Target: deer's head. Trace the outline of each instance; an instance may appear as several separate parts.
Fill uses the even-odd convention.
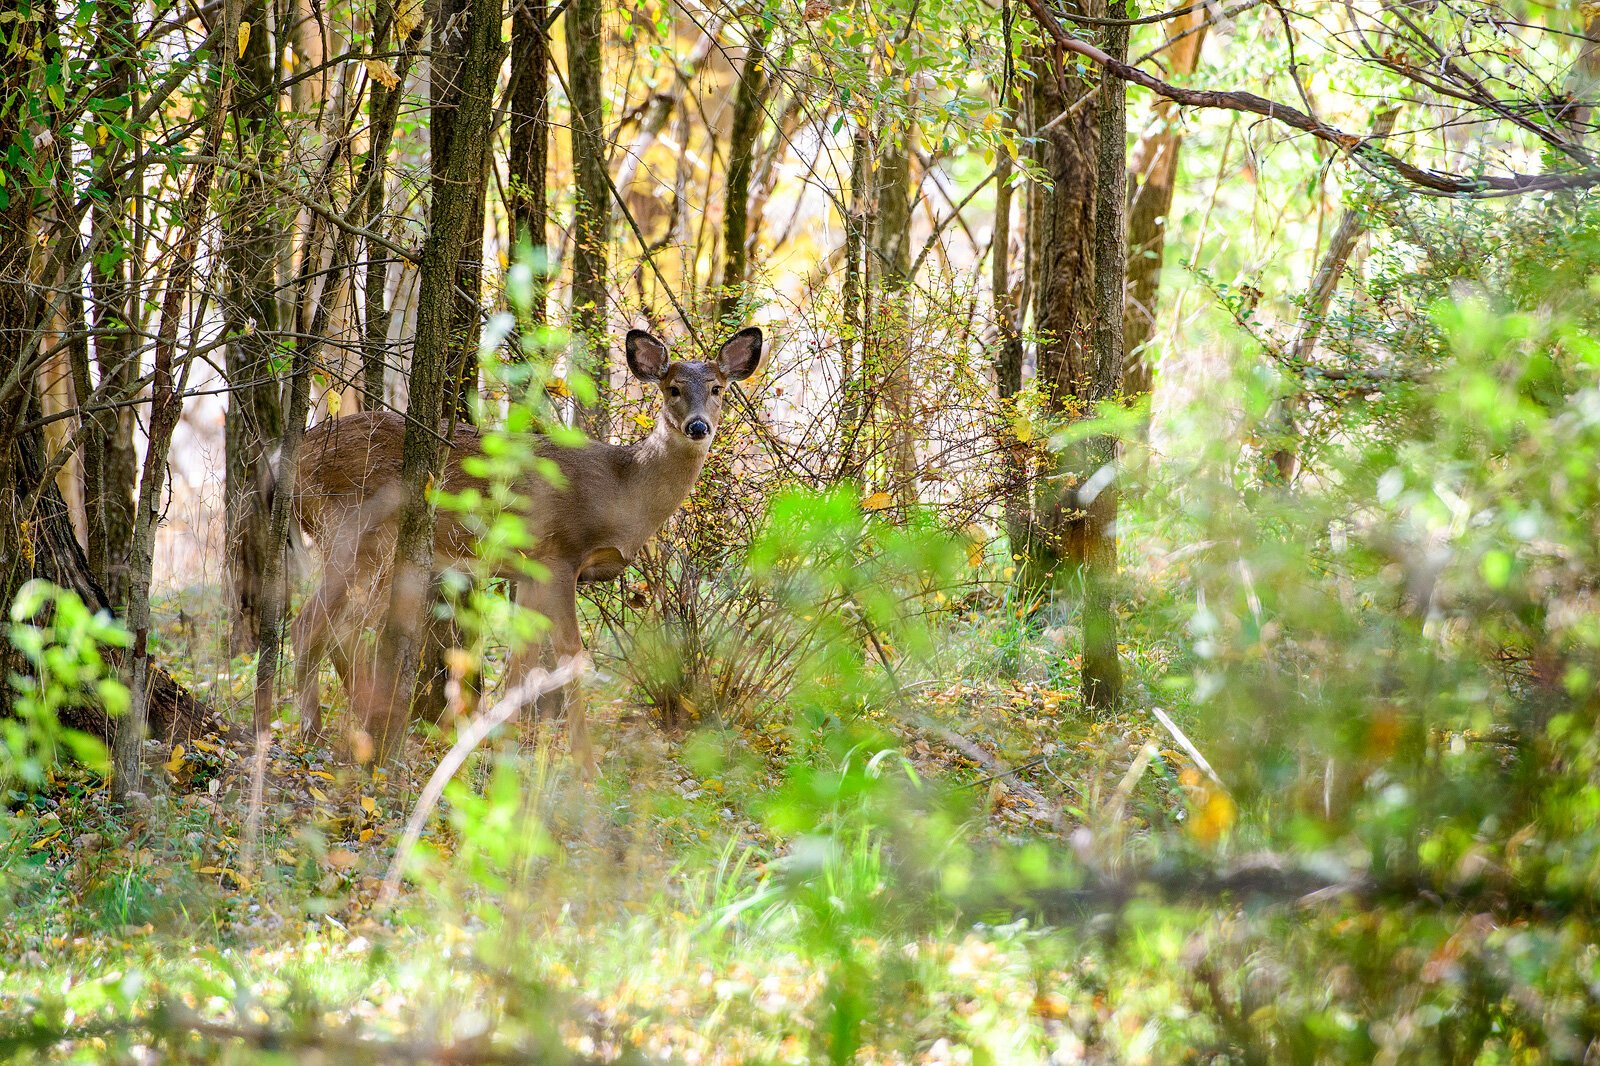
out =
[[[650,333],[632,329],[626,336],[625,353],[630,370],[642,381],[656,383],[662,391],[663,405],[659,416],[671,431],[699,444],[709,444],[720,421],[727,390],[731,382],[744,380],[754,373],[761,360],[763,332],[757,327],[747,327],[734,334],[721,348],[714,360],[671,360],[664,343]]]

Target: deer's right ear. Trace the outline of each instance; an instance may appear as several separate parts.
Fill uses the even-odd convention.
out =
[[[632,373],[643,382],[657,382],[663,377],[669,360],[666,345],[649,332],[635,329],[627,332],[625,346],[626,359]]]

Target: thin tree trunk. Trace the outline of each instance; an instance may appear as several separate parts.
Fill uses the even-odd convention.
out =
[[[469,204],[466,235],[458,264],[452,299],[451,393],[445,403],[456,419],[470,422],[477,377],[477,339],[480,318],[488,156],[481,154],[486,173],[470,182],[473,198]],[[448,166],[444,155],[457,144],[455,132],[463,91],[463,76],[468,20],[473,0],[442,0],[440,14],[434,19],[430,76],[431,105],[430,116],[432,195],[437,202]]]
[[[743,320],[745,286],[748,280],[749,206],[755,144],[763,122],[768,83],[764,68],[769,29],[763,20],[752,34],[740,72],[730,136],[728,180],[724,198],[724,249],[723,282],[718,317],[726,328],[733,328]]]
[[[1003,423],[998,430],[1002,444],[1002,475],[1000,488],[1008,538],[1013,545],[1026,540],[1029,524],[1027,477],[1030,444],[1019,437],[1013,422],[1016,417],[1015,398],[1021,390],[1024,352],[1015,296],[1012,289],[1010,262],[1012,207],[1012,160],[1009,153],[1002,151],[997,165],[993,236],[991,240],[991,292],[998,335],[992,365]]]
[[[1183,137],[1178,106],[1165,98],[1155,99],[1151,122],[1136,146],[1130,167],[1130,193],[1127,219],[1129,252],[1127,261],[1128,295],[1123,328],[1126,357],[1122,389],[1131,400],[1151,393],[1155,353],[1146,350],[1154,328],[1168,219],[1173,203],[1178,159]],[[1176,40],[1165,52],[1169,73],[1177,79],[1194,73],[1205,36],[1206,9],[1199,8],[1166,23],[1168,41]]]
[[[607,261],[611,212],[603,120],[602,0],[571,0],[567,15],[572,152],[576,189],[571,317],[578,364],[594,381],[599,400],[586,419],[591,435],[604,440],[610,432],[606,408],[609,393]]]
[[[81,450],[85,474],[85,504],[88,526],[86,542],[90,569],[113,603],[120,608],[126,600],[126,550],[131,538],[136,477],[133,408],[127,407],[90,413]],[[132,328],[139,320],[137,290],[132,271],[134,259],[127,183],[139,179],[135,177],[121,181],[112,195],[94,200],[90,215],[92,232],[98,236],[102,254],[91,257],[89,266],[94,350],[100,383],[115,397],[127,396],[138,375],[137,344]],[[113,45],[106,65],[111,78],[104,95],[111,100],[134,90],[134,72],[131,58],[136,31],[130,6],[106,3],[99,8],[102,36]]]
[[[221,255],[225,276],[223,291],[224,326],[230,338],[224,353],[230,392],[225,426],[225,535],[230,605],[230,655],[241,655],[258,644],[261,582],[269,551],[268,517],[259,493],[265,455],[282,433],[282,405],[273,367],[281,335],[276,273],[290,222],[277,207],[279,196],[259,181],[254,171],[241,172],[237,189],[226,198]],[[239,157],[255,161],[261,171],[271,171],[278,154],[272,37],[268,30],[266,5],[260,0],[244,0],[240,18],[253,27],[238,66],[243,91],[234,118]]]
[[[1085,707],[1097,710],[1114,709],[1121,698],[1122,676],[1117,647],[1117,619],[1114,606],[1117,565],[1116,523],[1120,490],[1116,479],[1117,443],[1113,437],[1101,434],[1086,441],[1086,476],[1076,488],[1077,506],[1084,514],[1082,566],[1084,576],[1082,690]],[[1126,188],[1127,183],[1125,82],[1105,75],[1100,84],[1095,233],[1095,308],[1093,397],[1098,400],[1113,397],[1122,380],[1124,356],[1123,320],[1127,253]],[[1126,59],[1128,26],[1116,25],[1106,28],[1106,52],[1119,60]]]
[[[501,0],[472,0],[467,15],[460,82],[461,92],[449,143],[439,156],[445,167],[436,186],[421,263],[421,284],[401,468],[405,497],[395,551],[388,616],[380,638],[378,682],[385,686],[366,724],[374,755],[380,762],[388,758],[403,738],[419,662],[420,638],[430,606],[434,512],[427,490],[442,471],[441,425],[446,408],[454,301],[452,289],[486,175],[485,158],[491,125],[492,100],[504,50],[500,35],[503,12]]]
[[[837,479],[860,477],[856,459],[858,438],[863,420],[864,392],[860,369],[865,358],[864,322],[865,268],[865,243],[872,211],[870,181],[872,162],[872,136],[868,127],[857,126],[853,140],[849,201],[844,222],[844,274],[841,293],[843,328],[841,339],[840,405]],[[858,354],[857,344],[864,346]]]
[[[187,314],[191,280],[216,168],[214,161],[198,164],[183,219],[179,246],[168,276],[154,351],[151,410],[145,458],[130,552],[128,625],[133,637],[129,669],[130,707],[126,719],[118,725],[113,746],[113,793],[122,800],[143,786],[139,754],[148,731],[151,669],[149,647],[151,624],[150,594],[155,531],[160,518],[171,437],[182,410],[181,381],[174,381],[174,355],[181,323]],[[234,8],[218,51],[218,80],[209,106],[207,135],[200,156],[212,160],[219,154],[230,97],[238,16]],[[187,379],[187,362],[181,374]]]
[[[511,64],[515,86],[511,101],[508,162],[510,183],[509,198],[513,248],[520,248],[524,243],[541,256],[547,248],[547,167],[549,132],[548,82],[549,50],[545,24],[547,13],[546,0],[513,0]],[[534,326],[545,322],[544,283],[539,281],[532,312]]]
[[[388,195],[387,165],[412,56],[417,48],[422,31],[420,26],[411,29],[402,42],[392,86],[376,78],[371,82],[369,111],[371,122],[370,147],[362,170],[366,201],[365,218],[370,226],[379,227]],[[363,372],[363,407],[369,411],[381,408],[385,398],[385,379],[389,350],[388,337],[393,309],[385,303],[390,264],[387,251],[368,244],[363,296],[364,330],[362,350]],[[376,10],[381,42],[396,32],[394,6],[387,0],[379,0]]]
[[[900,508],[907,509],[917,501],[913,384],[911,367],[908,290],[910,282],[911,170],[916,126],[912,124],[904,131],[885,130],[878,138],[880,146],[875,176],[876,206],[869,238],[868,261],[877,283],[873,317],[866,349],[872,352],[872,377],[881,383],[887,418],[887,461],[884,478]]]

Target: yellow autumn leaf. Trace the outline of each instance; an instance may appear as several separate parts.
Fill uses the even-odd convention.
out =
[[[646,431],[650,431],[654,429],[655,421],[651,416],[643,413],[636,413],[633,417],[634,422],[642,429]]]
[[[177,774],[184,764],[185,747],[181,744],[177,744],[174,748],[168,761],[164,764],[164,768],[170,773]]]
[[[275,857],[280,861],[286,864],[294,865],[296,861],[293,855],[284,849],[280,848],[275,851]]]
[[[63,829],[55,832],[35,842],[30,846],[30,850],[40,850],[61,836],[66,831]]]
[[[358,836],[359,843],[366,843],[370,841],[374,835],[374,831],[370,828],[361,830]]]
[[[400,81],[398,74],[392,64],[383,60],[369,59],[364,61],[364,67],[371,78],[386,89],[391,90],[397,87]]]
[[[328,413],[330,418],[337,418],[342,408],[342,393],[337,390],[330,390],[326,396]]]
[[[565,379],[557,378],[547,382],[545,386],[548,395],[558,398],[569,398],[572,394],[570,388]]]
[[[328,802],[328,796],[315,786],[310,786],[309,791],[312,798],[318,802],[323,803]]]
[[[1034,440],[1036,436],[1034,429],[1027,421],[1019,420],[1014,426],[1014,435],[1019,442],[1028,443]]]
[[[873,511],[887,509],[893,505],[892,497],[887,492],[877,491],[863,499],[861,505],[864,511]]]
[[[1237,809],[1231,797],[1219,790],[1208,791],[1191,820],[1190,829],[1192,834],[1203,843],[1215,843],[1236,821]]]
[[[377,808],[375,802],[371,797],[365,796],[361,796],[359,800],[359,804],[363,811],[370,815],[374,814]]]
[[[330,781],[335,781],[334,775],[324,770],[310,770],[307,775]]]
[[[237,55],[242,57],[247,51],[251,35],[251,22],[240,22],[237,33]]]
[[[395,25],[398,39],[403,42],[421,25],[424,9],[423,0],[403,0],[397,6],[395,14]]]

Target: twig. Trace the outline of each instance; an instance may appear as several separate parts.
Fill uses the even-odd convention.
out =
[[[387,907],[394,900],[407,862],[446,786],[473,752],[497,728],[516,715],[523,707],[541,696],[559,689],[581,675],[585,660],[581,655],[566,657],[554,671],[536,670],[531,672],[492,707],[474,716],[460,729],[456,743],[439,763],[419,798],[396,850],[376,901],[377,908]]]

